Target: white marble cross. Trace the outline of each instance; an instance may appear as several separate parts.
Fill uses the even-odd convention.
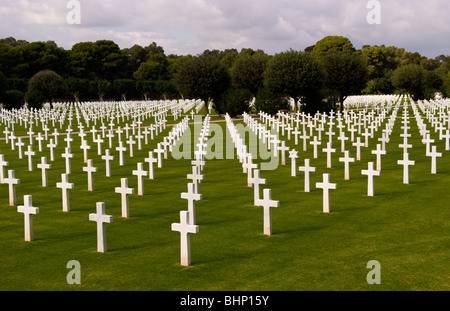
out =
[[[9,163],[8,162],[4,160],[4,155],[2,154],[0,154],[0,183],[2,184],[4,183],[5,173],[5,167],[8,166]]]
[[[361,160],[361,147],[365,146],[363,145],[365,144],[361,142],[361,138],[359,137],[358,136],[355,143],[352,143],[352,145],[356,147],[356,160],[359,161]]]
[[[158,160],[154,158],[152,150],[151,152],[150,150],[148,158],[145,158],[144,161],[149,164],[149,174],[148,172],[149,179],[154,179],[154,163],[157,163]]]
[[[289,147],[286,146],[285,141],[281,141],[281,146],[278,147],[278,150],[281,151],[282,159],[281,163],[282,165],[286,165],[286,151],[289,151]]]
[[[165,151],[164,152],[164,148],[161,147],[161,143],[159,143],[158,142],[156,150],[155,148],[154,151],[156,153],[157,153],[158,164],[158,168],[162,168],[162,155]]]
[[[24,198],[24,204],[23,206],[19,206],[17,207],[17,211],[24,214],[24,225],[25,241],[30,242],[34,240],[33,223],[32,215],[35,215],[39,213],[39,208],[37,208],[32,206],[32,196],[30,195],[25,195]]]
[[[48,145],[47,143],[47,147],[50,149],[50,161],[54,161],[54,148],[56,148],[56,144],[54,143],[53,139],[50,139],[50,143]]]
[[[193,181],[194,187],[194,192],[198,194],[199,192],[199,184],[202,179],[203,181],[204,176],[199,172],[199,167],[194,165],[193,167],[192,165],[192,174],[187,174],[187,179],[191,179]]]
[[[51,165],[47,163],[47,158],[45,157],[41,157],[41,163],[36,165],[38,166],[37,167],[42,170],[42,187],[48,187],[48,179],[47,170],[51,168]]]
[[[432,151],[427,154],[427,156],[431,157],[431,174],[436,174],[436,161],[437,157],[442,157],[442,153],[438,153],[437,150],[437,146],[432,146]]]
[[[181,264],[183,266],[190,266],[191,264],[190,239],[189,234],[194,233],[198,233],[200,228],[196,225],[189,224],[189,211],[180,211],[180,223],[172,223],[171,227],[172,231],[176,231],[180,232],[180,242]]]
[[[195,201],[203,200],[202,199],[202,195],[198,193],[196,193],[194,187],[194,183],[188,183],[188,192],[186,193],[181,193],[181,198],[184,199],[188,200],[189,221],[189,224],[195,224]]]
[[[122,166],[124,165],[124,153],[127,149],[126,147],[125,149],[123,142],[119,142],[119,147],[116,147],[116,151],[120,152],[119,153],[119,165]]]
[[[20,137],[19,136],[18,141],[15,145],[18,147],[19,157],[19,159],[22,159],[23,157],[23,149],[22,147],[26,144],[22,142],[22,138]]]
[[[9,192],[9,205],[11,206],[15,206],[16,204],[16,196],[15,185],[20,184],[20,180],[15,178],[15,174],[14,170],[8,170],[8,177],[3,179],[4,183],[4,184],[8,184]]]
[[[263,199],[257,201],[256,206],[260,206],[264,208],[264,234],[269,236],[272,235],[272,229],[271,212],[271,208],[274,207],[279,207],[279,201],[275,201],[271,199],[271,189],[264,189],[263,194]]]
[[[129,140],[125,142],[129,145],[129,151],[130,157],[134,157],[134,149],[133,145],[137,144],[136,143],[136,141],[132,138],[134,137],[130,135],[128,139]]]
[[[73,183],[69,183],[68,178],[68,174],[61,174],[61,182],[56,183],[56,187],[62,189],[62,196],[63,212],[70,212],[70,208],[69,191],[67,190],[75,188]]]
[[[371,153],[376,155],[376,169],[377,171],[381,171],[381,155],[385,155],[386,153],[386,151],[382,149],[381,145],[379,144],[377,144],[377,149],[372,151]]]
[[[96,214],[89,214],[89,220],[97,223],[97,251],[102,253],[106,252],[106,245],[105,224],[108,223],[112,223],[113,219],[113,216],[105,214],[105,203],[99,201],[96,205]]]
[[[349,151],[344,151],[344,157],[339,158],[339,159],[340,162],[344,162],[344,179],[349,181],[350,177],[349,163],[354,162],[355,162],[355,159],[350,157],[349,155]]]
[[[98,155],[102,155],[102,143],[105,141],[101,138],[101,134],[98,134],[97,137],[97,139],[93,139],[93,142],[97,143],[97,147]]]
[[[405,184],[409,184],[409,166],[414,165],[415,165],[415,161],[413,161],[409,160],[409,155],[408,153],[404,153],[403,156],[403,160],[398,160],[398,164],[401,165],[403,165],[403,183]]]
[[[304,182],[304,191],[306,192],[310,192],[310,173],[316,171],[316,168],[310,166],[310,159],[305,159],[305,163],[303,167],[299,167],[299,171],[301,171],[305,173]]]
[[[252,178],[248,179],[248,184],[250,184],[254,185],[254,204],[256,205],[257,202],[260,198],[260,189],[259,185],[261,184],[265,184],[266,183],[266,179],[264,179],[260,178],[260,170],[254,170]]]
[[[296,159],[298,159],[299,158],[298,153],[295,149],[292,149],[289,153],[289,157],[291,160],[291,175],[292,177],[296,177],[297,175],[297,168]]]
[[[373,165],[374,164],[373,162],[369,162],[368,165],[368,170],[362,170],[361,173],[363,175],[367,175],[368,177],[368,196],[374,196],[374,186],[373,177],[376,176],[380,176],[380,171],[376,170],[374,170]]]
[[[102,156],[102,159],[105,160],[106,168],[106,177],[111,177],[111,161],[114,160],[114,156],[111,156],[110,154],[110,150],[108,149],[105,150],[105,155]]]
[[[134,194],[134,189],[128,187],[128,179],[126,178],[121,178],[121,187],[116,187],[115,189],[115,193],[117,193],[121,194],[121,198],[122,216],[124,218],[128,218],[129,216],[129,202],[128,195],[130,194]]]
[[[331,168],[332,166],[332,162],[331,153],[337,152],[336,151],[336,149],[333,149],[331,145],[331,142],[327,142],[327,148],[322,149],[322,151],[327,153],[327,168]]]
[[[321,183],[316,183],[316,188],[324,189],[323,190],[323,212],[325,213],[329,213],[330,211],[329,194],[329,190],[332,189],[337,189],[337,184],[333,183],[330,183],[329,178],[329,174],[323,174],[323,182]]]
[[[37,154],[34,151],[33,153],[32,145],[28,145],[27,150],[25,153],[26,156],[27,154],[28,160],[28,171],[33,171],[33,159],[32,157]]]
[[[94,167],[93,165],[93,161],[92,159],[88,159],[87,163],[87,167],[83,167],[83,171],[86,172],[87,172],[88,180],[88,191],[94,191],[93,178],[93,173],[98,171],[98,168]]]
[[[137,176],[138,184],[138,194],[139,196],[143,196],[144,194],[144,179],[143,177],[148,175],[148,173],[145,169],[144,171],[143,163],[137,163],[137,170],[133,170],[132,173],[135,176]]]
[[[74,157],[74,155],[69,152],[71,152],[70,148],[65,147],[65,153],[61,154],[63,155],[61,156],[65,158],[66,170],[66,174],[70,174],[71,172],[71,164],[70,159]]]
[[[82,145],[81,143],[80,149],[84,150],[83,151],[84,159],[84,163],[87,163],[88,157],[88,150],[92,149],[91,148],[87,143],[87,141],[86,140],[82,140]]]

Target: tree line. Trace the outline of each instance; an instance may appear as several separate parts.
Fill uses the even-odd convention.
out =
[[[250,103],[254,102],[255,108],[270,113],[289,108],[288,97],[294,100],[296,110],[311,112],[341,108],[346,97],[350,95],[367,94],[410,94],[415,99],[430,99],[438,92],[450,97],[450,56],[441,55],[433,59],[392,46],[364,46],[358,51],[349,39],[341,36],[329,36],[320,40],[314,45],[302,50],[290,50],[270,55],[261,50],[248,49],[206,50],[198,55],[166,55],[163,47],[154,42],[145,47],[138,45],[123,49],[111,40],[77,43],[69,50],[65,50],[52,41],[31,43],[13,38],[0,39],[0,102],[7,108],[20,108],[25,102],[32,107],[39,107],[45,102],[64,101],[152,99],[169,99],[190,98],[201,99],[207,102],[212,101],[215,109],[219,113],[227,112],[234,115],[250,110]]]

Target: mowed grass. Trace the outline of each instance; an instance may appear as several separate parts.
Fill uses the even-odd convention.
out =
[[[260,172],[267,182],[262,188],[272,188],[272,199],[280,201],[280,207],[272,209],[273,236],[263,235],[263,209],[253,205],[253,189],[247,186],[247,177],[237,159],[208,159],[203,171],[204,179],[199,186],[203,199],[196,203],[196,219],[200,233],[191,235],[192,267],[180,266],[180,234],[171,230],[171,223],[179,222],[179,212],[187,209],[187,201],[181,198],[181,192],[187,192],[187,174],[191,173],[190,159],[164,159],[162,169],[155,168],[155,180],[145,179],[145,196],[130,195],[130,219],[121,218],[120,195],[113,192],[120,184],[120,178],[129,177],[129,187],[137,188],[136,177],[131,173],[172,127],[168,128],[140,151],[135,147],[134,158],[126,157],[124,167],[118,166],[118,153],[114,150],[113,177],[105,177],[105,165],[92,142],[89,156],[99,170],[94,176],[94,192],[87,191],[87,174],[81,170],[84,165],[79,135],[73,135],[72,151],[75,155],[69,181],[76,185],[70,192],[71,213],[62,213],[61,192],[56,185],[65,169],[64,159],[60,157],[65,144],[61,135],[55,161],[49,171],[49,188],[41,188],[41,170],[28,172],[26,156],[21,161],[4,141],[0,141],[0,149],[21,182],[16,188],[18,205],[22,204],[24,195],[33,195],[33,206],[39,207],[40,213],[33,218],[35,242],[24,242],[23,215],[17,212],[17,207],[8,207],[8,185],[0,185],[0,276],[0,290],[117,290],[172,291],[271,290],[275,291],[330,290],[449,290],[450,269],[447,264],[450,252],[450,219],[448,185],[450,181],[450,165],[444,143],[432,129],[431,135],[443,157],[437,159],[437,175],[430,174],[431,160],[425,154],[415,119],[410,118],[410,159],[417,162],[410,169],[410,185],[403,185],[403,167],[396,163],[402,158],[401,118],[397,118],[383,161],[381,175],[375,178],[375,197],[367,197],[367,177],[360,174],[375,157],[371,152],[375,148],[385,122],[369,142],[369,148],[362,148],[361,160],[350,164],[350,180],[344,180],[344,165],[337,159],[342,156],[340,142],[335,135],[332,168],[326,169],[326,154],[322,152],[328,138],[323,134],[318,158],[313,160],[312,145],[305,151],[286,136],[279,136],[299,152],[298,167],[308,158],[317,171],[311,175],[311,193],[303,192],[303,172],[298,172],[296,177],[290,177],[290,161],[274,170]],[[89,213],[95,213],[96,202],[106,202],[106,213],[114,217],[113,223],[106,225],[107,253],[98,253],[96,247],[96,224],[89,221]],[[330,214],[322,213],[322,190],[315,187],[315,183],[322,180],[322,173],[329,173],[331,182],[337,183],[337,189],[330,191]],[[381,285],[369,285],[365,279],[370,270],[366,266],[370,260],[378,260],[381,266]],[[81,285],[69,285],[65,279],[70,270],[66,266],[71,259],[81,263]],[[224,122],[211,124],[212,132],[211,142],[217,142],[219,137],[231,141]],[[197,142],[198,129],[191,125],[192,150]],[[36,166],[42,156],[49,156],[45,148],[33,158]],[[347,140],[346,148],[354,158],[357,150]],[[211,151],[217,152],[227,144],[214,143]]]

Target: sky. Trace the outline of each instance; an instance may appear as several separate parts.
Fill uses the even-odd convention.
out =
[[[69,49],[78,42],[104,40],[112,40],[122,48],[128,48],[136,44],[147,46],[153,42],[163,47],[166,54],[196,55],[207,49],[223,50],[233,48],[239,51],[244,48],[260,49],[271,55],[291,49],[302,50],[327,36],[338,35],[349,38],[355,48],[360,49],[364,45],[376,45],[395,46],[432,58],[442,54],[450,56],[450,28],[448,24],[450,5],[450,0],[333,0],[165,0],[0,0],[0,38],[12,37],[30,42],[53,40],[58,46]]]

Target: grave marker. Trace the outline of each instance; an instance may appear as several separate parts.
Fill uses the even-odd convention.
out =
[[[271,208],[274,207],[279,207],[279,201],[275,201],[271,199],[271,189],[264,189],[264,196],[262,200],[258,200],[256,204],[258,206],[259,206],[263,207],[264,211],[264,234],[269,236],[272,235],[272,229],[271,212]]]
[[[328,213],[330,212],[329,195],[329,190],[332,189],[337,189],[337,184],[333,183],[330,183],[329,178],[329,174],[323,174],[323,182],[320,183],[316,183],[316,188],[324,189],[323,190],[323,213]]]
[[[30,195],[25,195],[24,198],[24,205],[22,206],[18,206],[17,211],[24,214],[24,225],[25,241],[30,242],[34,240],[33,225],[33,221],[32,216],[38,214],[39,212],[39,208],[33,207],[32,204],[32,196]]]
[[[96,206],[96,214],[89,214],[89,220],[92,221],[97,222],[97,251],[102,253],[106,252],[106,245],[105,224],[108,223],[112,223],[113,219],[113,216],[109,215],[105,215],[105,203],[101,202],[98,202]]]
[[[196,225],[189,224],[189,211],[180,211],[180,223],[173,223],[171,226],[172,231],[176,231],[180,232],[180,240],[181,266],[191,266],[190,238],[189,234],[194,233],[198,233],[200,228]]]

